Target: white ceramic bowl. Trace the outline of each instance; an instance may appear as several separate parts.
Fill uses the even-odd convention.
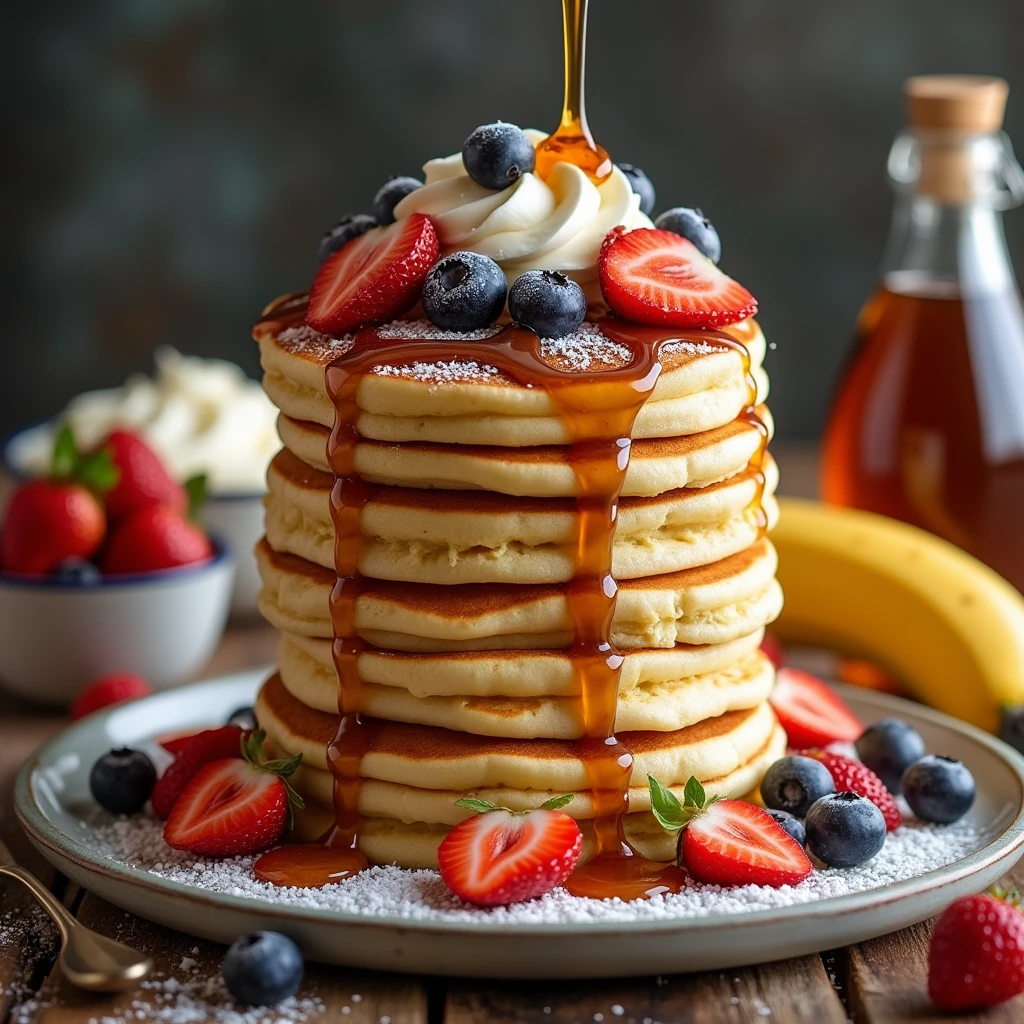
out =
[[[221,638],[229,610],[235,567],[232,553],[221,545],[213,559],[198,565],[133,576],[108,577],[91,584],[68,584],[46,579],[0,573],[0,686],[31,699],[52,704],[68,704],[89,681],[109,672],[138,673],[158,690],[192,677],[207,661]]]
[[[237,567],[231,605],[231,613],[238,617],[253,617],[257,614],[256,599],[261,585],[253,550],[263,531],[263,498],[265,490],[254,492],[210,493],[199,517],[204,527],[225,543],[234,556]],[[10,436],[3,445],[2,458],[7,475],[17,481],[36,475],[39,451],[51,449],[54,427],[48,422],[26,428]]]

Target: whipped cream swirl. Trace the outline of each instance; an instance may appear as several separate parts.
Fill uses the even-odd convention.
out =
[[[609,230],[621,224],[629,228],[651,227],[651,220],[639,210],[640,198],[632,190],[627,179],[618,167],[599,185],[595,185],[577,166],[564,162],[556,164],[546,181],[533,173],[525,174],[505,190],[495,191],[477,184],[465,171],[460,152],[448,157],[432,160],[424,165],[425,185],[402,200],[394,211],[399,220],[418,212],[429,216],[438,232],[443,252],[470,250],[490,257],[500,264],[510,284],[525,271],[539,269],[563,271],[580,283],[592,303],[600,302],[596,265],[600,247]],[[546,133],[527,129],[526,134],[535,145],[546,137]]]
[[[156,375],[152,378],[142,375],[132,376],[122,387],[79,394],[56,420],[71,425],[82,448],[98,445],[116,426],[137,430],[162,458],[173,477],[181,480],[198,473],[207,473],[212,494],[263,493],[267,466],[280,445],[276,432],[276,410],[257,382],[248,379],[240,367],[226,361],[182,355],[170,347],[155,350]],[[33,433],[31,450],[18,450],[16,468],[26,473],[44,473],[49,463],[53,431]]]

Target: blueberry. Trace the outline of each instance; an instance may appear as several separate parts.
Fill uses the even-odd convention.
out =
[[[157,779],[156,769],[150,758],[143,752],[127,748],[110,750],[99,758],[92,767],[89,777],[90,790],[95,801],[106,810],[114,814],[132,814],[140,810],[149,798]]]
[[[1003,707],[1000,724],[999,738],[1020,752],[1024,752],[1024,705]]]
[[[258,724],[253,707],[249,706],[243,706],[238,708],[230,715],[225,724],[236,726],[244,731],[253,731],[258,728]]]
[[[303,958],[296,944],[284,934],[270,931],[259,931],[237,939],[227,952],[222,965],[223,978],[230,993],[240,1003],[251,1006],[270,1006],[278,1004],[295,994],[301,983],[304,971]]]
[[[655,221],[655,227],[673,232],[691,241],[708,259],[717,264],[721,256],[721,245],[718,233],[699,208],[694,209],[678,207],[663,212]]]
[[[869,726],[855,744],[858,755],[865,765],[879,777],[891,793],[898,794],[900,790],[900,783],[904,770],[926,754],[925,742],[917,731],[899,719],[885,718]]]
[[[58,565],[53,574],[53,580],[62,584],[85,585],[90,585],[98,583],[102,577],[99,569],[91,563],[83,559],[77,558],[69,558]]]
[[[907,768],[903,774],[901,783],[903,794],[914,814],[922,820],[939,823],[952,823],[961,818],[972,806],[976,791],[975,781],[970,771],[958,760],[944,756],[926,755]]]
[[[532,143],[521,129],[513,125],[501,121],[479,127],[465,140],[462,149],[462,157],[466,171],[473,180],[486,188],[503,189],[514,183],[521,175],[533,171],[535,164],[535,151]]]
[[[783,810],[768,809],[768,813],[802,848],[806,841],[806,834],[804,825],[799,818]]]
[[[886,824],[882,813],[876,805],[866,798],[852,792],[842,792],[828,795],[815,802],[807,813],[805,822],[807,850],[830,867],[853,867],[867,862],[881,850],[886,838]]]
[[[560,272],[547,270],[532,270],[521,275],[510,288],[508,302],[510,315],[515,322],[532,330],[542,338],[561,338],[576,331],[584,321],[587,311],[587,300],[580,285]]]
[[[618,166],[628,180],[633,192],[640,196],[640,211],[649,216],[652,212],[656,201],[656,194],[653,184],[643,170],[627,163],[620,163]]]
[[[399,202],[412,192],[422,187],[423,182],[415,178],[404,176],[390,178],[377,192],[373,201],[373,214],[378,224],[383,225],[392,224],[395,220],[394,209]]]
[[[473,252],[464,251],[455,253],[442,259],[431,268],[424,283],[422,302],[424,312],[431,322],[445,330],[470,331],[488,326],[501,315],[506,301],[507,284],[504,272],[494,260]]]
[[[836,792],[834,782],[827,768],[818,760],[803,756],[795,755],[781,758],[770,766],[762,780],[760,790],[763,801],[768,809],[785,811],[799,818],[804,817],[813,803],[823,796]]]
[[[321,264],[331,255],[337,251],[350,241],[378,225],[374,218],[364,214],[348,214],[324,235],[319,245],[318,252],[318,259]]]

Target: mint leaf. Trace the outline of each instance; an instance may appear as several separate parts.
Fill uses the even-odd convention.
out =
[[[205,503],[208,496],[208,476],[204,474],[197,474],[187,479],[183,485],[188,498],[188,519],[196,519],[200,510]]]
[[[652,812],[662,828],[669,832],[676,832],[683,828],[685,824],[683,809],[677,797],[652,776],[648,777],[652,808]]]
[[[74,477],[78,468],[80,459],[72,428],[69,424],[64,424],[60,429],[55,439],[51,462],[51,475],[56,479],[68,479]]]
[[[472,797],[458,799],[454,805],[458,807],[474,811],[478,813],[486,813],[500,809],[498,806],[488,801]]]
[[[558,810],[568,805],[575,798],[572,793],[552,798],[542,804],[540,809],[551,810]]]
[[[695,776],[691,776],[687,782],[684,791],[684,798],[686,805],[689,805],[696,809],[703,809],[706,804],[706,794],[704,788]]]

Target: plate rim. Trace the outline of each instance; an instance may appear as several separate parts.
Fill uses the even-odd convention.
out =
[[[738,926],[761,929],[782,925],[797,919],[814,919],[859,913],[931,891],[982,871],[1024,846],[1024,756],[994,736],[932,708],[893,695],[842,684],[834,684],[839,694],[875,704],[880,712],[898,714],[904,707],[933,725],[960,733],[982,746],[1010,767],[1017,785],[1016,811],[999,834],[983,847],[953,863],[877,888],[793,905],[704,917],[681,917],[655,920],[494,924],[487,921],[454,921],[363,915],[317,907],[296,906],[202,889],[104,858],[53,824],[34,797],[31,780],[51,749],[79,729],[100,724],[124,707],[114,706],[64,728],[37,748],[19,769],[14,786],[14,808],[17,819],[33,843],[85,871],[100,874],[113,883],[128,884],[203,907],[262,913],[280,920],[363,928],[502,939],[512,936],[527,939],[550,935],[600,937],[626,933],[667,934],[680,930],[714,932]],[[255,681],[265,677],[267,669],[257,668],[204,679],[142,698],[132,706],[217,685]]]

